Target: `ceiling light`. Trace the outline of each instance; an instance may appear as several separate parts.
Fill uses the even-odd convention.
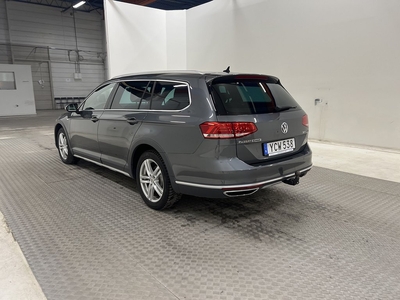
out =
[[[73,6],[74,10],[75,9],[81,6],[87,2],[85,1],[81,1],[79,2],[74,5]]]

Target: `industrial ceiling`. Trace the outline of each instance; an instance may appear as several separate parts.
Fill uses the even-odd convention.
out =
[[[213,0],[115,0],[118,1],[123,2],[155,8],[165,10],[182,10],[189,9],[196,6],[212,1]],[[66,11],[82,0],[11,0],[13,1],[29,3],[46,6],[54,7],[59,8]],[[89,12],[95,10],[103,10],[103,0],[87,0],[85,4],[75,9],[76,11],[80,11]]]

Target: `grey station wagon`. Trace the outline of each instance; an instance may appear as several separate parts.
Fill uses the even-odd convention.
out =
[[[139,191],[145,203],[153,209],[162,209],[172,206],[182,194],[211,198],[233,197],[250,195],[269,185],[282,182],[294,185],[312,168],[311,151],[308,145],[308,119],[306,114],[281,84],[278,78],[266,75],[188,72],[171,72],[167,71],[116,77],[100,85],[80,104],[71,104],[66,107],[67,113],[58,118],[55,128],[55,140],[61,160],[69,165],[79,158],[107,167],[136,179]]]

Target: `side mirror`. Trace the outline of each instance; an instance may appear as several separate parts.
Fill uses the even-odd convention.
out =
[[[68,104],[65,108],[66,111],[69,112],[73,112],[77,113],[78,111],[78,103],[70,103],[72,104]]]

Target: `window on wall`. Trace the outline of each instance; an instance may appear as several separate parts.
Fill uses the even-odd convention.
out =
[[[1,72],[0,70],[0,90],[14,90],[16,89],[15,76],[14,72]]]

